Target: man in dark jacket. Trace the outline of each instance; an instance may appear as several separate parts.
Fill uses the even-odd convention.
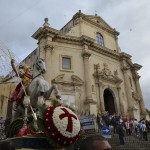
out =
[[[117,129],[118,135],[119,135],[120,145],[124,145],[125,144],[124,139],[124,137],[125,133],[123,128],[123,124],[120,122]]]

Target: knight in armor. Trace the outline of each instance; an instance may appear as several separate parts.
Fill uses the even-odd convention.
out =
[[[24,91],[22,86],[23,85],[25,89],[26,89],[26,88],[29,84],[31,82],[32,78],[33,77],[31,72],[29,71],[31,71],[31,67],[27,65],[20,65],[18,69],[18,71],[16,68],[14,63],[15,63],[14,59],[11,60],[11,65],[13,69],[16,74],[16,76],[19,76],[20,80],[20,82],[16,87],[12,94],[11,95],[10,100],[12,101],[16,101],[16,103],[18,103],[23,99],[24,95]],[[22,81],[22,84],[21,83]]]

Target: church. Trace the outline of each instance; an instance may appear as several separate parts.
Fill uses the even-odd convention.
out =
[[[62,96],[63,103],[75,108],[76,112],[79,114],[95,114],[99,113],[101,114],[107,111],[111,114],[117,113],[116,114],[135,118],[139,120],[145,113],[145,106],[139,81],[140,77],[138,73],[142,66],[136,63],[133,63],[131,59],[132,56],[124,52],[122,52],[119,46],[118,41],[119,32],[106,23],[101,17],[96,14],[94,15],[86,15],[79,10],[65,26],[58,30],[50,26],[48,18],[45,18],[43,26],[38,29],[32,36],[37,41],[38,45],[34,51],[23,60],[23,62],[32,66],[38,57],[43,58],[46,64],[47,71],[44,76],[51,86],[53,83],[57,84]]]

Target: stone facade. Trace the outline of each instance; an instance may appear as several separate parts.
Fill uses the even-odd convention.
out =
[[[37,57],[41,57],[46,61],[47,71],[45,75],[45,79],[51,84],[53,83],[57,83],[62,95],[62,99],[67,103],[75,107],[77,112],[81,114],[97,114],[97,111],[101,113],[108,110],[111,114],[115,112],[119,114],[125,115],[139,119],[145,112],[144,102],[139,82],[140,77],[137,72],[142,66],[141,65],[132,63],[130,55],[122,52],[118,45],[118,38],[119,32],[118,32],[107,24],[102,18],[98,16],[86,15],[79,11],[72,18],[61,30],[57,30],[51,27],[48,22],[48,19],[46,18],[42,28],[41,27],[31,36],[38,41],[38,48],[31,53],[24,61],[26,64],[34,65]],[[63,63],[63,58],[68,59],[70,64],[70,68],[64,68]],[[101,35],[103,44],[99,44],[96,37],[97,33]]]
[[[12,110],[12,102],[9,102],[9,97],[11,93],[14,89],[16,85],[14,82],[7,82],[3,83],[0,83],[0,117],[4,117],[2,118],[5,119],[8,117],[11,118]]]

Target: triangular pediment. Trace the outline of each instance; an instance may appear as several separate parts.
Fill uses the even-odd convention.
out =
[[[86,15],[85,16],[85,17],[94,22],[95,23],[96,23],[101,26],[111,30],[114,30],[111,26],[106,23],[100,16]]]

